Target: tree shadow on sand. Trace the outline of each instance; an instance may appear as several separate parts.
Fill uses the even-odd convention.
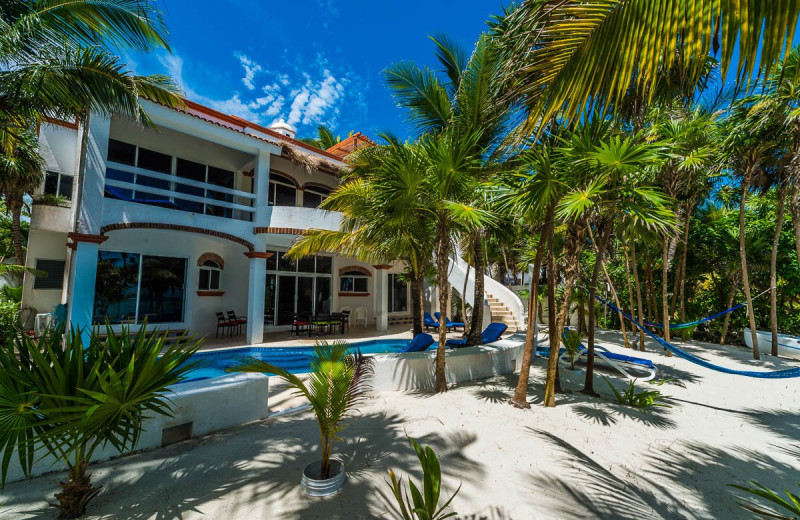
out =
[[[611,469],[607,469],[578,448],[546,431],[530,428],[530,432],[553,446],[565,455],[556,463],[559,467],[553,472],[559,475],[531,475],[534,492],[546,492],[550,494],[555,491],[564,493],[567,498],[558,500],[548,512],[552,518],[578,519],[595,518],[629,520],[642,520],[692,517],[692,512],[684,509],[680,503],[668,498],[664,498],[655,492],[658,488],[646,478],[639,476],[634,483],[625,479],[626,475],[618,476]]]
[[[312,414],[304,413],[267,420],[181,443],[161,449],[119,459],[91,467],[104,490],[89,506],[90,516],[103,519],[174,520],[188,518],[227,518],[346,519],[382,517],[388,512],[379,499],[387,485],[383,482],[388,467],[403,475],[411,473],[418,479],[419,462],[405,435],[406,417],[390,413],[372,413],[352,417],[343,436],[348,440],[335,444],[333,456],[345,461],[348,479],[343,489],[332,497],[314,499],[305,496],[300,489],[300,475],[306,465],[320,459],[318,426]],[[448,434],[433,433],[416,438],[422,444],[434,447],[449,477],[477,483],[486,475],[483,465],[465,455],[465,450],[476,441],[474,436],[462,433]],[[53,517],[52,509],[43,507],[44,494],[35,497],[27,491],[24,498],[17,498],[7,505],[28,507],[29,518],[44,519]],[[49,481],[42,481],[40,488],[49,485]]]

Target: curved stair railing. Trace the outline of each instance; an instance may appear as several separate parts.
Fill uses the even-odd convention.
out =
[[[525,330],[525,307],[517,294],[501,283],[488,276],[484,276],[484,300],[489,294],[510,312],[520,330]],[[467,263],[457,254],[451,257],[450,268],[448,275],[448,280],[453,288],[464,298],[471,303],[474,292],[475,270],[470,268],[466,286],[465,294],[461,294],[464,290],[464,281],[467,274]]]

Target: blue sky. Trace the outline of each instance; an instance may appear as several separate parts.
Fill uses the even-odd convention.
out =
[[[395,107],[382,77],[382,71],[393,62],[408,60],[435,66],[433,43],[426,37],[443,32],[469,48],[486,28],[485,22],[491,15],[501,12],[502,3],[483,0],[428,0],[345,2],[325,0],[256,1],[168,0],[163,6],[169,29],[173,53],[126,56],[130,66],[139,74],[168,73],[177,80],[189,98],[218,110],[267,125],[281,117],[298,127],[298,137],[315,136],[318,124],[326,124],[343,137],[350,131],[361,131],[373,137],[385,129],[406,137],[409,130],[399,109]]]

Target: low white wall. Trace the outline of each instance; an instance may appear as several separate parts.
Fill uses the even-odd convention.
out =
[[[457,349],[447,349],[446,354],[446,376],[448,384],[462,383],[514,372],[521,362],[523,343],[516,341],[502,340],[490,345],[469,347]],[[375,356],[373,391],[400,391],[426,389],[433,389],[435,381],[435,368],[436,344],[427,351],[419,353],[383,354]]]
[[[268,401],[269,378],[261,374],[242,373],[182,384],[173,387],[174,393],[168,395],[173,407],[173,417],[161,416],[152,417],[145,420],[143,432],[135,451],[148,450],[161,447],[163,430],[172,427],[192,423],[191,436],[199,436],[233,427],[268,417],[269,412]],[[39,475],[53,471],[60,471],[66,469],[50,456],[35,463],[33,475]],[[11,482],[25,478],[15,457],[9,468],[7,481]],[[104,460],[120,455],[112,447],[96,451],[92,461]]]

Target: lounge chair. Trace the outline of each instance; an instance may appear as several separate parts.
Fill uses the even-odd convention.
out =
[[[449,318],[445,316],[445,325],[449,332],[451,330],[455,331],[459,326],[462,330],[465,330],[465,323],[461,322],[452,322]],[[434,315],[436,319],[441,324],[441,315],[439,312],[435,312]]]
[[[400,352],[406,353],[407,352],[420,352],[425,350],[429,347],[434,343],[434,339],[431,335],[424,333],[420,333],[413,338],[406,347],[402,348]]]
[[[506,325],[502,323],[490,323],[484,330],[481,335],[481,344],[488,344],[497,341],[507,329]],[[461,338],[459,339],[453,339],[447,340],[446,344],[452,347],[461,347],[466,346],[467,342],[466,338]]]
[[[611,351],[604,347],[595,344],[595,363],[602,366],[616,370],[633,381],[639,381],[646,382],[655,378],[657,374],[657,368],[650,360],[616,353]],[[559,350],[559,361],[566,366],[569,366],[569,359],[565,350],[563,348]],[[575,360],[576,362],[588,356],[588,348],[582,344]],[[549,348],[544,348],[540,350],[537,348],[537,355],[540,351],[545,355],[549,355]],[[643,375],[636,375],[631,372],[639,372]]]
[[[424,325],[426,330],[429,330],[431,328],[438,330],[440,326],[439,322],[433,319],[433,318],[428,312],[424,312]]]

